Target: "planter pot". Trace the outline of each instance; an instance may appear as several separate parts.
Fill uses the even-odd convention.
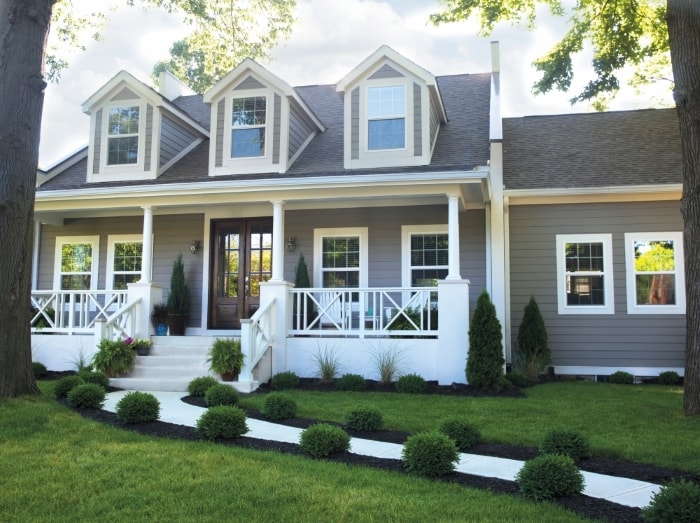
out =
[[[173,314],[168,315],[169,323],[169,334],[172,336],[184,336],[186,328],[187,315]]]
[[[223,381],[231,382],[232,381],[236,381],[238,377],[239,372],[227,372],[225,373],[221,373],[221,377]]]
[[[159,336],[163,336],[167,335],[168,331],[168,325],[164,323],[162,324],[158,324],[156,327],[156,335]]]
[[[142,356],[146,356],[148,355],[150,351],[150,347],[142,346],[136,346],[136,351],[137,355]]]

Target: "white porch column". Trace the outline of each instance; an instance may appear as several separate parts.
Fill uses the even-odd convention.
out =
[[[448,195],[448,273],[446,280],[461,280],[460,272],[459,251],[460,253],[459,236],[459,201],[457,196],[453,195]]]
[[[144,211],[142,245],[142,263],[140,283],[151,283],[152,279],[152,264],[153,242],[153,208],[149,206],[142,207]]]
[[[280,282],[284,280],[284,219],[285,215],[284,210],[284,201],[273,201],[273,226],[272,249],[272,270],[271,281]]]

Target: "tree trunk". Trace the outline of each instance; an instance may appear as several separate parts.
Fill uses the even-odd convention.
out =
[[[695,0],[667,0],[667,23],[675,86],[674,95],[680,127],[683,173],[683,192],[681,202],[681,210],[684,221],[684,239],[686,286],[686,352],[684,396],[684,410],[686,415],[700,414],[700,4]]]
[[[40,130],[45,84],[43,77],[43,67],[46,38],[48,34],[52,7],[56,0],[1,0],[0,5],[0,243],[2,250],[0,257],[0,398],[38,392],[31,367],[30,302],[32,259],[33,209],[38,158]]]

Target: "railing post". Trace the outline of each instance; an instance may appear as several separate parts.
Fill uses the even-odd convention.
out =
[[[106,320],[102,318],[98,318],[95,322],[94,333],[94,341],[96,348],[104,337],[105,339],[105,326]]]
[[[290,324],[292,303],[289,297],[290,291],[293,287],[292,283],[284,281],[270,281],[260,283],[260,306],[261,308],[273,301],[278,305],[274,307],[271,319],[272,324],[271,328],[272,336],[272,371],[273,375],[287,370],[287,337]]]
[[[239,374],[239,381],[253,381],[252,370],[253,372],[252,364],[255,353],[255,341],[251,331],[252,331],[253,323],[251,319],[240,319],[241,335],[241,345],[244,355],[245,355],[243,365]]]
[[[437,378],[441,383],[461,382],[465,380],[466,361],[468,352],[469,308],[469,292],[470,284],[469,280],[446,280],[438,280],[438,345],[441,351],[437,356],[441,362],[440,367],[441,371]]]

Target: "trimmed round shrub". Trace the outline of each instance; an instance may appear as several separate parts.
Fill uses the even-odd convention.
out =
[[[197,421],[195,429],[197,433],[201,438],[210,440],[223,439],[234,439],[239,437],[249,431],[246,422],[246,415],[244,411],[238,407],[227,405],[219,405],[208,409]]]
[[[406,374],[399,378],[395,384],[397,392],[406,393],[421,394],[427,392],[427,385],[425,379],[419,375],[415,374]]]
[[[589,458],[592,454],[590,444],[586,436],[577,431],[560,427],[559,429],[553,429],[546,433],[540,444],[539,449],[542,454],[558,454],[571,457],[574,461],[578,461],[584,458]]]
[[[270,382],[270,386],[272,390],[278,390],[295,389],[299,387],[300,382],[299,378],[295,373],[290,371],[286,371],[277,374],[272,377]]]
[[[69,375],[57,380],[54,389],[55,398],[59,399],[66,398],[68,394],[71,390],[77,386],[85,383],[81,377],[77,375]]]
[[[448,436],[437,431],[427,431],[410,436],[404,444],[402,452],[402,460],[407,471],[420,476],[435,477],[451,473],[459,459],[459,453],[454,441]]]
[[[460,450],[466,450],[479,443],[481,436],[479,429],[465,418],[457,417],[451,417],[442,421],[439,428],[439,432],[446,435],[452,439]]]
[[[67,399],[70,405],[77,408],[100,409],[103,405],[105,401],[106,393],[105,389],[100,385],[92,383],[83,383],[76,386],[69,391],[67,395]]]
[[[303,452],[313,457],[318,458],[326,457],[334,453],[345,452],[350,449],[350,437],[342,428],[324,423],[319,423],[311,426],[302,432],[300,438],[300,447]]]
[[[528,388],[531,384],[524,372],[519,370],[516,370],[511,372],[506,375],[506,379],[514,386],[520,388]]]
[[[347,373],[342,376],[335,381],[336,389],[342,391],[364,391],[367,387],[367,383],[365,379],[362,375],[357,374]]]
[[[239,401],[239,395],[237,390],[233,386],[224,384],[217,384],[207,389],[205,396],[205,401],[207,406],[210,407],[221,405],[237,405]]]
[[[202,376],[193,379],[189,382],[188,387],[188,391],[190,395],[198,397],[204,397],[207,389],[215,385],[219,385],[219,381],[215,378],[211,376]]]
[[[622,371],[617,371],[610,375],[608,379],[609,383],[618,384],[625,384],[625,385],[634,383],[634,376],[628,372]]]
[[[82,370],[78,372],[78,376],[82,378],[84,382],[89,383],[95,383],[102,386],[103,388],[107,389],[109,385],[109,378],[104,373],[99,371]]]
[[[580,494],[584,487],[584,478],[571,457],[557,454],[546,454],[527,461],[517,474],[515,480],[519,487],[522,494],[531,499],[539,501]]]
[[[126,394],[120,399],[116,406],[116,417],[125,423],[140,423],[153,422],[159,420],[160,408],[160,402],[153,394],[134,391]]]
[[[48,371],[45,365],[40,362],[32,362],[32,366],[33,374],[36,379],[43,379],[48,375]]]
[[[652,496],[649,506],[642,508],[641,515],[644,521],[652,523],[675,523],[696,522],[700,513],[700,485],[682,479],[662,486],[660,490]]]
[[[383,416],[380,410],[375,407],[366,405],[357,405],[347,412],[345,419],[345,424],[347,428],[354,430],[370,432],[381,429],[383,422]]]
[[[677,385],[681,383],[681,379],[678,373],[674,371],[664,371],[659,374],[657,383],[663,385]]]
[[[273,392],[268,394],[264,401],[261,412],[265,418],[273,420],[289,419],[295,417],[297,409],[296,401],[288,395],[280,392]]]

